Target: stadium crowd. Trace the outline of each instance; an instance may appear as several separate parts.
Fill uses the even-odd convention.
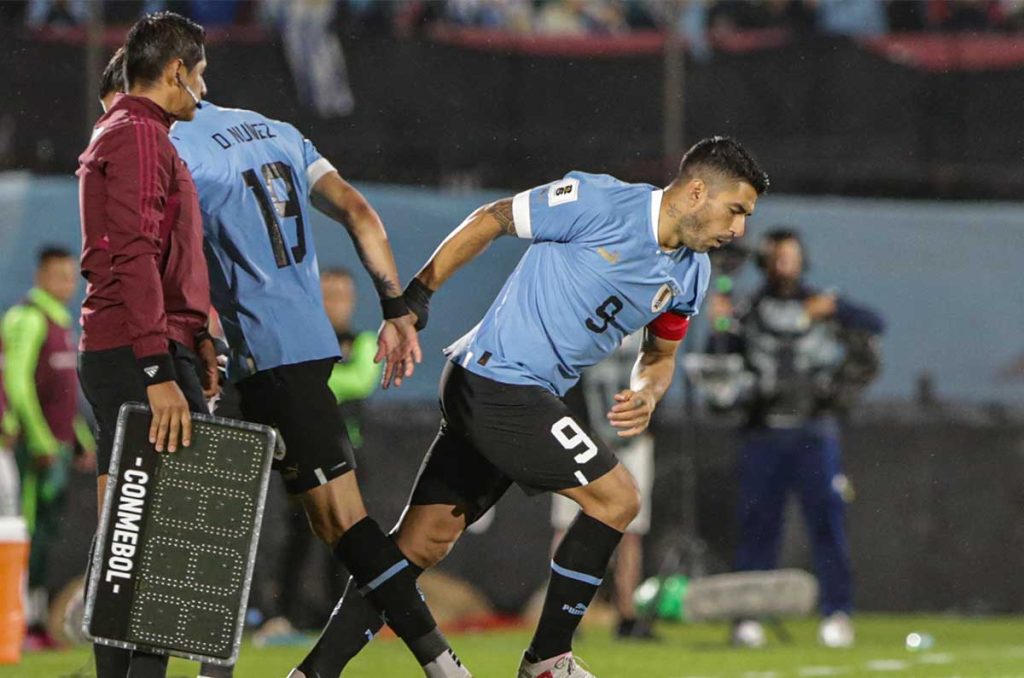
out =
[[[800,32],[848,35],[878,35],[893,32],[983,32],[1016,31],[1024,27],[1024,0],[923,0],[915,3],[896,0],[696,0],[690,3],[655,0],[335,0],[331,2],[285,2],[278,0],[128,0],[102,3],[103,20],[108,23],[130,23],[142,14],[165,9],[176,11],[210,27],[279,22],[283,15],[330,8],[340,22],[358,30],[408,34],[426,26],[443,25],[489,28],[527,34],[611,34],[639,30],[660,30],[675,25],[686,35],[695,31],[716,32],[759,29],[781,29]],[[2,3],[0,14],[7,22],[21,21],[32,27],[74,26],[86,22],[92,3],[87,0],[14,0]]]

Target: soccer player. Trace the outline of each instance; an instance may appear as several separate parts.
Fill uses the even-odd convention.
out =
[[[4,387],[19,433],[15,449],[21,476],[22,512],[32,536],[29,566],[28,645],[38,649],[54,647],[55,643],[47,631],[47,565],[52,547],[59,541],[71,464],[76,448],[91,457],[96,446],[91,433],[77,411],[78,380],[75,369],[76,357],[68,307],[76,288],[77,264],[68,250],[58,246],[47,246],[40,251],[34,286],[21,302],[7,311],[0,326],[4,355]]]
[[[314,532],[354,576],[365,596],[409,647],[428,676],[468,676],[437,627],[415,584],[418,571],[372,518],[368,517],[357,485],[354,454],[328,380],[340,355],[338,341],[324,310],[310,220],[310,203],[345,227],[380,296],[384,320],[378,332],[375,361],[385,360],[382,386],[400,385],[421,358],[414,320],[403,299],[397,271],[383,224],[371,206],[295,128],[248,110],[224,108],[205,102],[192,123],[175,127],[171,136],[197,183],[202,212],[213,299],[231,349],[227,375],[237,386],[244,418],[279,429],[288,451],[277,464],[289,493],[299,496]]]
[[[612,353],[626,335],[645,330],[629,388],[618,392],[606,417],[621,437],[634,437],[645,431],[654,408],[671,383],[678,346],[707,289],[710,272],[706,251],[744,235],[745,223],[769,180],[750,156],[735,140],[715,136],[698,143],[683,156],[676,178],[664,189],[622,182],[610,176],[571,172],[562,179],[479,208],[443,241],[404,292],[421,328],[427,324],[430,297],[459,269],[501,235],[514,235],[534,241],[480,323],[446,350],[449,360],[441,376],[442,427],[425,459],[396,537],[400,548],[419,569],[440,562],[466,528],[486,512],[514,482],[530,493],[552,490],[573,500],[583,509],[554,554],[550,581],[539,626],[519,670],[520,678],[587,677],[572,655],[571,638],[598,587],[621,536],[640,510],[634,480],[605,445],[592,438],[561,400],[583,369]],[[300,667],[304,676],[335,676],[382,624],[358,596],[346,595],[320,640]]]
[[[82,273],[88,282],[82,310],[79,373],[82,387],[97,420],[98,502],[102,507],[119,408],[125,401],[148,401],[153,414],[150,438],[158,450],[172,452],[191,443],[191,411],[206,411],[204,396],[216,394],[216,362],[212,343],[204,334],[209,304],[209,280],[203,255],[199,208],[192,179],[167,136],[172,120],[191,120],[196,107],[195,92],[204,92],[203,72],[206,66],[203,28],[179,15],[167,12],[143,17],[130,29],[124,49],[124,72],[128,93],[115,95],[107,112],[96,122],[90,144],[79,159],[80,205],[83,234]],[[95,645],[97,678],[159,678],[166,674],[167,657]]]
[[[614,601],[619,617],[614,633],[618,639],[654,640],[654,636],[649,619],[637,617],[632,596],[642,579],[643,538],[649,532],[651,516],[650,500],[652,495],[654,476],[654,437],[647,432],[628,438],[619,438],[615,429],[604,415],[606,404],[614,399],[614,394],[629,388],[633,364],[642,338],[639,332],[624,339],[621,346],[607,358],[584,373],[576,386],[563,399],[574,415],[588,422],[590,431],[615,452],[617,458],[630,473],[636,482],[641,501],[638,515],[627,527],[616,553],[614,571]],[[553,543],[555,550],[578,513],[578,505],[558,493],[552,495],[551,522],[555,532]]]
[[[352,448],[358,454],[362,446],[363,401],[375,391],[380,382],[381,366],[374,359],[378,350],[376,335],[370,331],[359,331],[352,327],[352,319],[356,306],[356,287],[351,273],[345,268],[330,267],[320,270],[320,281],[325,310],[345,360],[334,363],[327,385],[334,395]],[[289,502],[287,509],[287,523],[289,532],[282,554],[282,561],[277,571],[279,595],[272,601],[268,620],[261,627],[256,638],[267,644],[286,644],[297,638],[305,643],[306,638],[296,631],[289,619],[299,598],[301,580],[293,575],[304,568],[314,538],[304,514]],[[343,593],[345,581],[337,576],[338,563],[324,563],[318,558],[314,560],[317,570],[330,580],[328,607],[329,612]]]

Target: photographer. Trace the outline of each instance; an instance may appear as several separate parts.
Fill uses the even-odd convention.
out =
[[[758,248],[757,263],[765,278],[763,287],[745,304],[734,305],[730,297],[720,293],[709,305],[715,330],[710,340],[710,351],[741,355],[746,389],[736,389],[734,407],[744,407],[748,416],[740,459],[740,493],[738,507],[739,544],[735,563],[737,571],[775,570],[779,549],[784,507],[790,489],[797,490],[814,550],[815,567],[821,590],[820,643],[830,647],[850,647],[853,643],[851,568],[844,523],[845,505],[853,493],[841,467],[840,440],[837,418],[877,374],[879,365],[875,338],[883,331],[883,321],[874,311],[856,305],[834,293],[815,291],[802,280],[807,265],[803,246],[796,230],[779,228],[768,233]],[[764,629],[757,620],[739,620],[732,631],[734,644],[757,647],[765,642]]]

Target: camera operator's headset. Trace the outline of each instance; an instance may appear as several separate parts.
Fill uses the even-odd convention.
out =
[[[802,271],[806,272],[810,267],[810,262],[803,241],[795,227],[785,225],[781,225],[773,228],[763,235],[758,244],[755,259],[756,266],[760,271],[765,271],[767,267],[767,259],[771,247],[787,240],[795,240],[800,248],[803,262]]]

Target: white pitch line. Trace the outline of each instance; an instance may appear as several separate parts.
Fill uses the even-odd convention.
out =
[[[761,672],[753,671],[749,671],[742,674],[742,678],[776,678],[778,675],[778,673],[773,671],[765,671]]]
[[[935,665],[948,664],[953,662],[955,658],[954,655],[946,653],[937,653],[933,654],[924,654],[917,659],[918,662],[924,664],[931,664]]]
[[[904,660],[887,659],[882,660],[875,660],[867,662],[865,666],[868,670],[880,672],[889,672],[902,671],[910,668],[910,664]]]
[[[800,676],[810,677],[825,676],[831,676],[844,674],[850,672],[850,667],[822,666],[809,666],[800,668],[798,672]]]

